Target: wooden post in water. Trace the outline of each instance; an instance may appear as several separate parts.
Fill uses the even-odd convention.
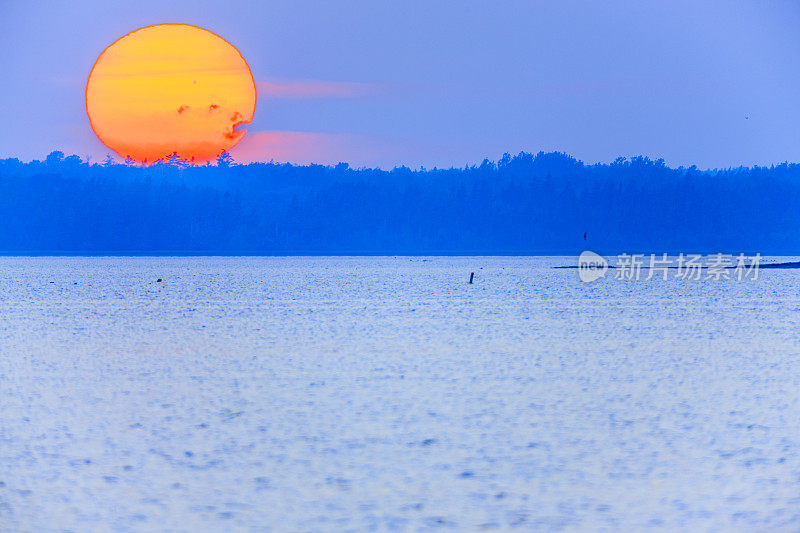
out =
[[[471,272],[469,282],[469,284],[473,284],[474,272]]]

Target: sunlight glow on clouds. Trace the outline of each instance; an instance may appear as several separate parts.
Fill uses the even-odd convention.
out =
[[[355,154],[365,149],[370,143],[368,139],[359,135],[282,131],[274,131],[254,132],[250,131],[245,139],[231,151],[231,155],[239,162],[244,163],[262,161],[288,162],[301,164],[312,163],[329,164],[347,160]]]

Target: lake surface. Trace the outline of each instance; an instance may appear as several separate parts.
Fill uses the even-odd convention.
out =
[[[0,258],[0,531],[217,531],[512,530],[800,530],[800,271],[764,270],[757,281],[604,280],[582,285],[575,270],[552,270],[554,264],[574,264],[575,258]]]

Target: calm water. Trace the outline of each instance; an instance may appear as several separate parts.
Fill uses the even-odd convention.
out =
[[[800,530],[800,271],[762,271],[758,281],[701,282],[672,280],[580,283],[574,270],[553,270],[550,265],[575,263],[573,258],[0,258],[0,531],[325,531],[478,529],[623,530]]]

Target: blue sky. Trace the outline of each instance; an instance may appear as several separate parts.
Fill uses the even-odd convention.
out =
[[[343,160],[357,166],[457,166],[497,158],[504,152],[561,150],[588,162],[612,160],[619,156],[645,155],[664,158],[669,164],[715,167],[800,161],[800,5],[791,1],[685,1],[470,1],[214,2],[197,0],[173,2],[142,0],[123,3],[106,1],[32,2],[1,0],[0,5],[0,99],[0,157],[39,158],[56,149],[100,159],[108,152],[92,134],[84,108],[85,81],[97,56],[115,39],[139,27],[166,22],[195,24],[220,34],[238,47],[250,65],[260,90],[256,116],[244,141],[233,152],[238,159],[329,163]]]

